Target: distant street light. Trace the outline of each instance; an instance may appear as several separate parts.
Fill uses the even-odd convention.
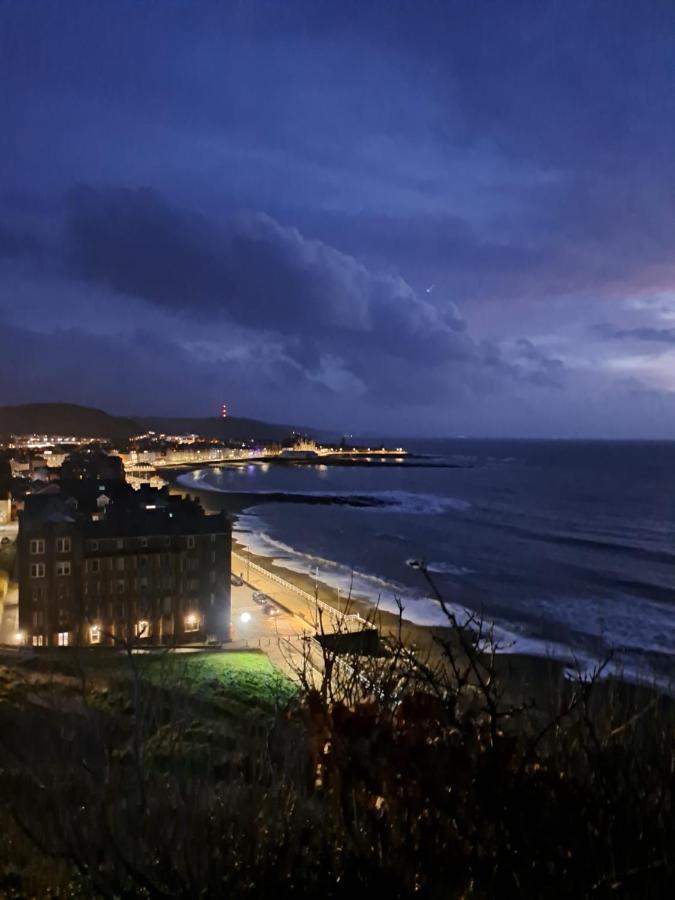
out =
[[[251,619],[251,615],[247,612],[243,612],[240,617],[240,621],[244,624],[248,623]]]

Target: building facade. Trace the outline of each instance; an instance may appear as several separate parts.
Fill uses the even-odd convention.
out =
[[[198,501],[169,495],[167,491],[147,488],[136,491],[126,484],[106,485],[99,482],[81,482],[58,491],[29,497],[20,518],[18,543],[19,565],[19,624],[22,640],[35,646],[158,644],[177,644],[229,639],[231,534],[230,523],[224,514],[206,515]]]

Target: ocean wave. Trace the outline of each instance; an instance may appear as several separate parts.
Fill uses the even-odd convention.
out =
[[[397,490],[357,492],[351,491],[272,491],[265,488],[241,492],[250,495],[262,497],[269,496],[274,503],[274,497],[287,497],[296,498],[301,503],[303,497],[312,498],[324,498],[328,503],[333,498],[343,501],[348,505],[350,500],[357,506],[367,511],[369,507],[361,505],[366,501],[374,501],[373,509],[391,508],[403,514],[418,515],[438,515],[451,511],[464,511],[470,508],[470,503],[461,498]],[[196,470],[178,477],[177,481],[182,487],[221,493],[241,493],[224,490],[207,481],[208,470]]]
[[[428,563],[426,567],[429,572],[433,574],[446,574],[459,576],[463,575],[472,574],[474,570],[448,562],[441,561],[437,562],[432,561]]]
[[[391,490],[393,491],[380,491],[372,492],[366,495],[382,501],[386,504],[395,508],[399,512],[410,514],[419,514],[436,515],[451,511],[466,511],[471,505],[468,501],[455,497]]]
[[[658,684],[664,690],[673,691],[673,678],[655,669],[645,654],[653,652],[667,658],[675,644],[675,628],[671,609],[652,603],[645,619],[643,606],[638,618],[633,597],[617,596],[610,600],[579,598],[544,600],[530,605],[530,610],[537,610],[537,621],[522,621],[522,610],[502,611],[498,616],[485,614],[485,622],[490,624],[499,653],[528,655],[556,660],[568,668],[570,677],[586,677],[613,651],[614,657],[602,673],[637,682]],[[343,597],[353,595],[396,615],[401,605],[403,618],[419,626],[444,626],[449,622],[437,600],[396,581],[358,570],[312,553],[304,553],[260,530],[261,520],[257,515],[244,514],[239,517],[237,531],[252,552],[273,559],[277,565],[288,570],[316,576],[319,581],[339,590]],[[467,606],[447,601],[446,608],[463,624],[473,614]],[[429,563],[429,570],[465,574],[468,570],[445,561]]]

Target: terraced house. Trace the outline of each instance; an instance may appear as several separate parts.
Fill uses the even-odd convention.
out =
[[[66,483],[27,498],[19,528],[19,623],[21,640],[35,646],[110,645],[132,642],[143,644],[176,644],[230,639],[230,574],[231,528],[225,514],[207,515],[197,500],[172,496],[164,489],[143,488],[137,492],[124,482],[107,483],[93,480]]]

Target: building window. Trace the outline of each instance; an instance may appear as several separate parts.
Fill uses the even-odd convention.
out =
[[[199,630],[200,624],[199,616],[194,613],[190,613],[185,616],[184,623],[184,628],[185,632],[195,632]]]
[[[187,547],[190,549],[194,549],[196,545],[195,537],[193,536],[188,536],[187,539]]]
[[[33,563],[30,567],[30,574],[31,578],[43,578],[45,575],[45,563]]]
[[[58,632],[57,639],[58,646],[65,647],[69,645],[69,632],[65,631],[61,631],[63,632]]]
[[[56,566],[56,572],[57,576],[69,576],[71,573],[71,565],[70,561],[57,561]]]
[[[141,638],[145,638],[149,637],[150,631],[150,623],[146,620],[139,620],[136,624],[135,628],[136,636]]]
[[[140,541],[141,547],[148,547],[148,538],[146,537],[141,537]]]
[[[99,625],[92,625],[90,628],[90,644],[99,644],[101,641],[101,629]]]
[[[98,540],[92,540],[90,541],[89,542],[89,549],[95,551],[99,550],[99,544]]]
[[[57,538],[56,543],[56,553],[69,553],[71,550],[71,541],[70,537],[63,537],[61,538]]]
[[[87,560],[86,567],[89,572],[96,573],[100,572],[100,560],[96,558]]]
[[[34,555],[39,555],[44,554],[45,550],[45,541],[42,539],[34,539],[30,541],[30,553]]]
[[[32,616],[33,628],[36,629],[41,627],[44,623],[44,616],[42,611],[34,611]]]
[[[32,640],[33,646],[43,646],[44,642],[44,636],[41,634],[34,634]]]
[[[195,558],[190,558],[188,561],[188,570],[193,571],[198,569],[199,567],[199,560]]]
[[[33,605],[39,605],[43,600],[43,592],[42,588],[35,588],[32,593]]]
[[[124,562],[124,558],[120,557],[116,559],[116,567],[117,571],[124,571],[125,566]]]
[[[117,582],[117,592],[120,593],[124,593],[124,592],[126,588],[126,584],[124,579],[119,579]]]
[[[116,542],[116,546],[118,550],[120,550],[124,549],[124,540],[122,539],[117,539]]]
[[[210,576],[210,580],[211,584],[215,584],[216,580],[216,573],[215,571],[211,571]]]
[[[210,537],[210,541],[213,545],[216,541],[216,534],[211,534]]]

